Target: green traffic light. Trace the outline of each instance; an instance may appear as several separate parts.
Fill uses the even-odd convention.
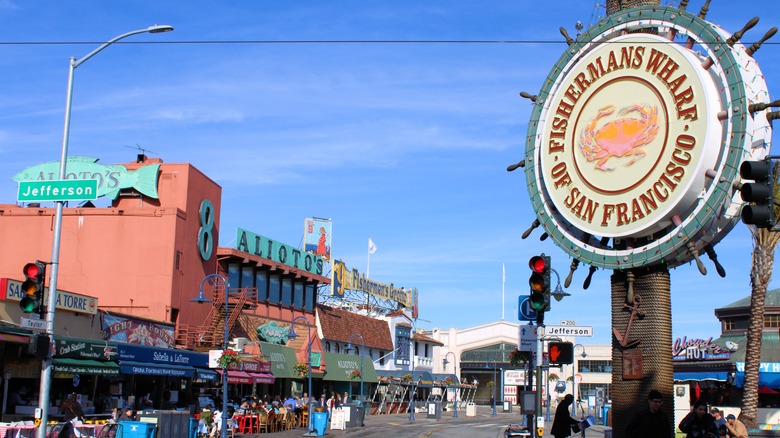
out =
[[[34,313],[37,309],[37,303],[34,298],[29,296],[25,296],[25,297],[21,299],[19,303],[21,310],[25,313]]]
[[[529,301],[530,307],[534,310],[538,312],[545,310],[545,299],[543,293],[535,293],[530,294]]]

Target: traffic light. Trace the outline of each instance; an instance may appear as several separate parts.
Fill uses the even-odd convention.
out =
[[[759,228],[771,228],[774,224],[774,187],[772,175],[772,163],[770,159],[766,159],[761,161],[744,161],[740,166],[740,175],[742,179],[756,181],[743,183],[740,189],[741,196],[744,202],[752,204],[743,206],[741,213],[742,220],[745,224],[754,225]]]
[[[550,365],[557,365],[572,364],[574,357],[573,344],[570,342],[548,342],[548,353]]]
[[[44,283],[46,266],[45,262],[37,261],[33,263],[28,263],[24,266],[23,271],[25,279],[21,286],[21,291],[23,296],[19,303],[21,310],[25,313],[35,313],[41,310],[44,291]]]
[[[550,256],[541,255],[532,257],[529,261],[529,266],[532,272],[529,279],[530,293],[529,301],[531,308],[537,312],[537,324],[543,324],[544,316],[544,312],[550,310],[550,273],[551,265]]]

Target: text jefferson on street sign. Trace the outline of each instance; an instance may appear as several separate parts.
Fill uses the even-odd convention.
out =
[[[17,199],[19,201],[59,201],[82,200],[93,200],[97,199],[97,180],[91,179],[84,180],[49,180],[27,181],[20,181]]]
[[[548,325],[545,329],[545,335],[562,336],[574,336],[593,337],[593,330],[592,326],[562,326]]]

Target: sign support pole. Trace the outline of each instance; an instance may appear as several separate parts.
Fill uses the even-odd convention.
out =
[[[536,406],[535,411],[535,420],[536,418],[534,436],[538,438],[542,438],[543,422],[544,420],[542,414],[542,380],[541,376],[542,372],[543,342],[545,330],[544,329],[544,325],[539,325],[538,328],[537,339],[536,364],[536,393],[535,402]]]

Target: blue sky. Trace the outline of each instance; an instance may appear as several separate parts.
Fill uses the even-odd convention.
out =
[[[169,163],[190,162],[223,186],[221,245],[230,246],[237,226],[295,246],[301,243],[304,217],[314,216],[333,219],[333,255],[365,273],[369,235],[379,248],[371,258],[371,279],[420,290],[420,327],[466,328],[502,318],[502,263],[506,264],[504,318],[516,322],[517,295],[527,294],[528,258],[542,252],[552,256],[554,268],[565,278],[571,259],[551,243],[538,241],[539,230],[525,241],[519,237],[534,219],[522,171],[507,173],[504,168],[522,158],[531,105],[518,92],[536,93],[565,46],[557,28],[564,25],[573,37],[577,20],[588,26],[606,13],[592,1],[349,1],[113,2],[0,0],[0,174],[0,200],[11,204],[17,198],[13,175],[31,164],[59,160],[69,56],[80,58],[111,37],[154,24],[173,24],[173,33],[136,36],[109,48],[84,64],[76,72],[69,154],[98,157],[104,165],[134,161],[137,145]],[[705,257],[710,274],[702,277],[693,265],[672,270],[673,337],[717,337],[720,329],[712,310],[748,295],[751,241],[747,228],[740,224],[716,249],[729,275],[722,280]],[[563,319],[594,327],[594,338],[579,341],[610,342],[609,271],[598,271],[589,290],[581,289],[588,267],[580,267],[564,301],[555,303],[546,320],[551,325]],[[734,3],[712,2],[708,19],[734,32],[756,14],[762,20],[743,40],[753,42],[780,22],[780,3],[756,0]],[[756,54],[775,100],[780,94],[780,47],[777,38]],[[357,41],[384,41],[380,43],[226,43],[245,41]],[[450,43],[394,43],[393,41],[437,41]],[[689,10],[698,11],[702,1],[692,1]]]

